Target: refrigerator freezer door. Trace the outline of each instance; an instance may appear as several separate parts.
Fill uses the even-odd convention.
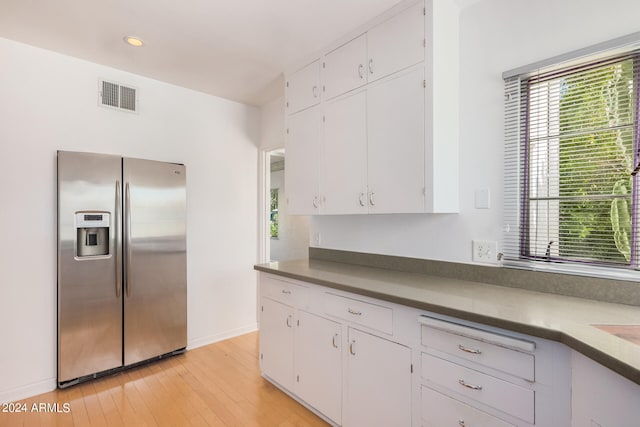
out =
[[[124,298],[124,364],[129,365],[187,347],[186,234],[186,210],[185,167],[181,165],[137,159],[125,158],[123,162],[124,204],[124,267],[125,275]]]
[[[59,151],[58,156],[58,382],[63,383],[87,375],[122,366],[122,303],[120,289],[120,262],[119,237],[121,206],[119,202],[121,179],[121,157]],[[79,244],[99,244],[98,240],[92,241],[78,231],[87,231],[108,239],[106,255],[104,250],[97,255],[88,256],[77,248]],[[78,218],[85,218],[94,223],[99,217],[105,220],[98,234],[94,228],[85,228],[88,224],[78,223]]]

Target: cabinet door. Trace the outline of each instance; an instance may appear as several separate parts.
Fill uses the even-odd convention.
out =
[[[348,333],[348,352],[346,396],[344,404],[345,414],[345,426],[349,427],[368,426],[394,426],[398,427],[411,425],[411,352],[409,348],[355,329],[349,328]]]
[[[424,60],[425,50],[424,45],[425,39],[423,2],[420,2],[369,30],[367,34],[369,82],[373,81],[420,62]]]
[[[316,106],[287,118],[287,124],[285,144],[286,159],[285,176],[285,186],[288,214],[301,214],[306,215],[319,213],[320,202],[319,187],[320,148],[321,140],[321,118],[320,107]]]
[[[286,77],[286,108],[287,114],[292,114],[319,103],[320,101],[320,61],[319,59]]]
[[[329,53],[325,57],[322,72],[323,91],[324,99],[326,100],[361,86],[367,83],[367,43],[366,34],[363,34]]]
[[[640,423],[640,385],[634,383],[583,355],[572,350],[572,381],[571,406],[572,410],[571,423],[572,427],[588,426],[593,427],[637,427]]]
[[[293,383],[293,370],[294,314],[293,308],[267,298],[261,298],[260,325],[260,351],[261,367],[263,374],[287,389],[292,389]]]
[[[424,212],[425,160],[425,97],[423,84],[424,76],[424,68],[420,67],[411,71],[398,74],[389,79],[376,83],[367,90],[368,118],[368,174],[370,213],[415,213]]]
[[[324,161],[322,171],[323,199],[323,214],[350,214],[367,212],[367,173],[366,92],[362,91],[355,94],[340,98],[325,105],[323,156]]]
[[[342,401],[341,324],[300,310],[296,332],[295,356],[296,376],[296,382],[295,387],[296,393],[300,398],[336,423],[341,424]]]

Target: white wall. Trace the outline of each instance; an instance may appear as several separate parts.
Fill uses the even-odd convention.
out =
[[[537,0],[533,2],[525,0],[482,0],[461,12],[460,57],[460,213],[449,215],[372,215],[312,217],[310,234],[320,233],[321,243],[318,247],[461,262],[471,262],[471,239],[500,241],[502,237],[503,133],[503,84],[501,75],[504,71],[634,32],[639,30],[640,3],[636,0]],[[491,195],[490,210],[474,209],[474,191],[489,187]]]
[[[187,167],[188,223],[188,347],[200,345],[255,328],[256,275],[252,269],[256,248],[255,193],[259,112],[254,108],[0,38],[0,141],[3,165],[0,171],[0,221],[2,225],[0,254],[0,403],[49,390],[56,384],[56,150],[89,151],[184,163]],[[140,114],[133,114],[98,107],[98,81],[99,77],[139,87]]]

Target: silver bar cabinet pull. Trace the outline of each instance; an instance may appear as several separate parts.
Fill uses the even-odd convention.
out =
[[[284,294],[291,294],[291,291],[289,290],[282,290],[281,292]]]
[[[363,314],[362,313],[361,311],[354,310],[350,308],[348,308],[348,313],[359,316]]]
[[[351,355],[356,355],[355,350],[354,352],[354,348],[355,340],[352,340],[349,346],[349,351]]]
[[[469,384],[464,381],[463,379],[459,379],[458,381],[460,385],[461,385],[467,388],[475,390],[482,390],[482,386]]]
[[[332,339],[332,344],[334,348],[338,348],[337,342],[338,334],[334,334],[333,338]]]

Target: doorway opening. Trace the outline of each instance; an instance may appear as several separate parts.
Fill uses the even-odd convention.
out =
[[[264,246],[264,261],[268,262],[304,258],[308,257],[309,235],[309,216],[288,215],[285,182],[286,156],[284,148],[270,150],[265,151],[263,199],[263,239],[267,242]]]

